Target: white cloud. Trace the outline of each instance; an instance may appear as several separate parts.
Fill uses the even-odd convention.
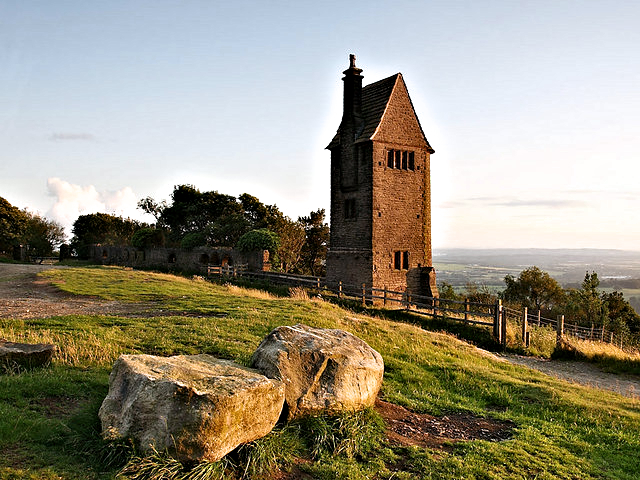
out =
[[[52,218],[64,226],[68,233],[77,218],[81,215],[101,212],[131,218],[141,217],[142,213],[137,207],[137,197],[129,186],[116,191],[99,191],[92,185],[83,186],[73,184],[56,177],[48,178],[47,184],[49,195],[56,198],[55,203],[47,214],[47,218]]]

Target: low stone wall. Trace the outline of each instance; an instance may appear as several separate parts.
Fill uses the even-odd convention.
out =
[[[141,250],[131,246],[114,246],[97,244],[89,246],[89,256],[94,262],[106,265],[117,265],[160,270],[165,271],[178,271],[192,273],[202,273],[208,265],[246,265],[250,271],[262,271],[268,267],[269,256],[268,251],[258,251],[246,253],[227,247],[212,248],[206,247],[198,247],[191,250],[176,248],[154,248]]]

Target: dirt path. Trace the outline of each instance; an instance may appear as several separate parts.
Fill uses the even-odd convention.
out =
[[[636,399],[640,399],[640,378],[629,375],[612,374],[605,372],[595,365],[588,363],[576,361],[560,360],[550,360],[533,357],[529,357],[517,355],[508,355],[504,354],[499,356],[512,363],[528,367],[542,372],[551,376],[584,385],[613,391],[625,396]]]
[[[67,268],[62,266],[18,264],[0,264],[0,318],[43,318],[61,315],[67,315],[100,314],[104,315],[115,314],[128,315],[138,312],[143,314],[145,307],[138,304],[124,304],[119,302],[99,300],[95,298],[78,296],[67,294],[52,286],[48,282],[37,277],[38,272],[54,268]]]

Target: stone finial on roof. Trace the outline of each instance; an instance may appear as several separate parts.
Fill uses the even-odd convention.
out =
[[[350,54],[349,58],[350,60],[350,68],[356,68],[356,58],[355,54]]]

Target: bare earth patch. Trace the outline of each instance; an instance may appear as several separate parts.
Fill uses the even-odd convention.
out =
[[[37,277],[38,272],[54,268],[66,268],[62,266],[52,266],[21,264],[0,264],[0,318],[28,319],[33,318],[45,318],[68,315],[113,315],[129,317],[177,316],[191,317],[220,316],[220,314],[205,315],[201,313],[161,310],[152,302],[130,302],[108,301],[93,297],[73,295],[62,291],[48,281]]]
[[[449,450],[453,443],[461,441],[482,440],[495,442],[511,438],[515,426],[513,422],[481,417],[466,413],[462,414],[450,414],[439,417],[423,414],[414,413],[403,407],[378,399],[375,405],[375,410],[384,418],[389,441],[393,444],[401,446],[413,446],[426,447],[434,449]]]

